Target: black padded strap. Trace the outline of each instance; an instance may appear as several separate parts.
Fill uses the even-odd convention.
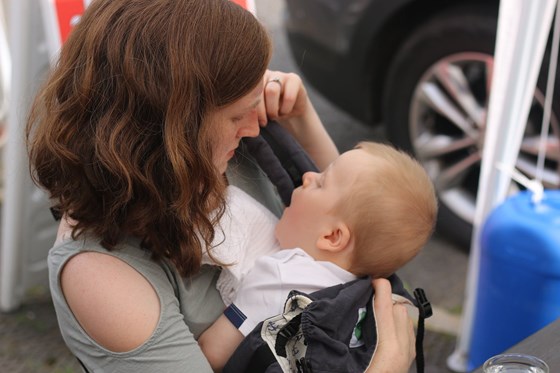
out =
[[[318,171],[318,168],[299,144],[285,129],[275,122],[271,122],[261,131],[261,135],[267,142],[280,161],[283,167],[289,175],[296,188],[302,184],[302,175],[308,171]]]
[[[301,185],[303,174],[308,171],[318,171],[317,167],[300,145],[285,129],[275,122],[269,122],[266,126],[261,129],[260,136],[253,138],[246,138],[243,140],[249,151],[256,160],[259,166],[265,173],[276,187],[284,205],[289,206],[293,189]]]
[[[255,159],[260,168],[264,171],[272,183],[276,187],[284,205],[289,206],[291,199],[291,194],[295,186],[290,176],[283,167],[280,161],[268,143],[262,135],[262,129],[261,131],[261,136],[254,138],[246,138],[243,140],[249,152]]]

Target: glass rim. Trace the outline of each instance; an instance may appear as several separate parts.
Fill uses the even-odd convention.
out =
[[[487,368],[494,364],[499,363],[497,364],[503,363],[514,362],[527,365],[531,364],[536,367],[543,369],[545,373],[549,373],[549,368],[545,361],[535,356],[526,354],[518,353],[506,353],[504,354],[500,354],[493,356],[486,360],[483,366],[483,369]]]

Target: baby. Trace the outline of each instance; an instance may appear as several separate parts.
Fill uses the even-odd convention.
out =
[[[354,149],[342,154],[322,173],[305,173],[302,186],[293,191],[290,207],[285,209],[275,228],[275,235],[281,250],[271,255],[263,256],[256,260],[253,267],[243,278],[238,287],[232,303],[215,323],[201,335],[198,342],[215,371],[220,371],[241,341],[260,321],[281,313],[289,292],[294,289],[308,294],[327,287],[348,282],[362,276],[387,277],[415,257],[431,236],[437,216],[437,202],[432,183],[423,168],[409,156],[387,145],[363,141]]]

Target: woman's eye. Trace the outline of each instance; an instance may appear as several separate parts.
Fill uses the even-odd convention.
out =
[[[243,116],[236,116],[238,117],[233,117],[232,120],[232,122],[235,122],[233,123],[241,121],[243,118]]]

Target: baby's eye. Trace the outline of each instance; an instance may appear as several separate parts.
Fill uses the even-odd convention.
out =
[[[231,121],[235,123],[241,121],[243,118],[243,116],[237,116],[235,117],[234,117],[230,120],[233,120]]]

